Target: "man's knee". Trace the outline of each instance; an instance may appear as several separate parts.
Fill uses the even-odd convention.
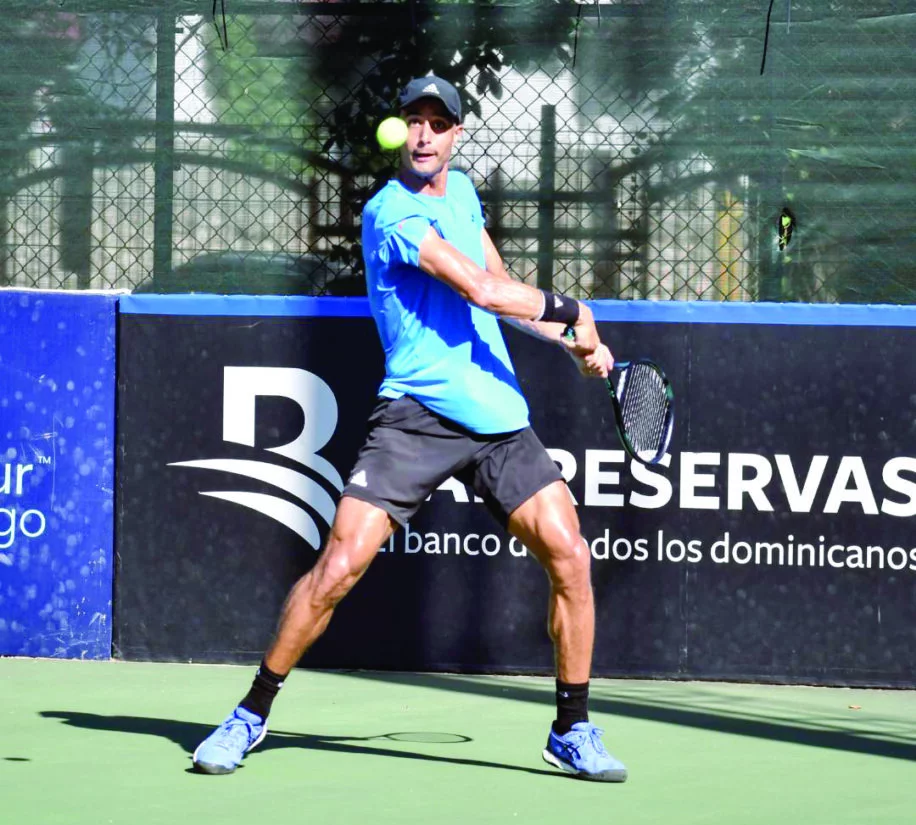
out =
[[[359,579],[366,568],[354,562],[352,554],[343,547],[337,546],[327,549],[313,571],[314,584],[313,589],[313,598],[317,601],[333,607],[346,596]]]
[[[590,587],[590,553],[588,545],[581,536],[574,536],[549,548],[546,561],[547,571],[555,587],[559,589],[574,590]]]
[[[338,552],[327,558],[321,566],[318,582],[318,592],[323,600],[336,604],[353,589],[362,572],[355,567],[349,556],[345,553]]]

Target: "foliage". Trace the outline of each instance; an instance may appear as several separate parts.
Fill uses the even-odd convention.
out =
[[[379,120],[392,112],[398,92],[409,79],[432,72],[450,81],[459,91],[464,112],[480,115],[480,100],[483,95],[502,96],[501,74],[508,65],[520,71],[570,58],[571,34],[574,23],[570,3],[541,0],[519,0],[511,6],[494,0],[452,0],[448,2],[412,0],[408,2],[367,4],[366,13],[348,17],[335,37],[317,45],[313,79],[335,102],[324,116],[329,136],[323,148],[339,154],[359,185],[353,188],[352,209],[357,213],[378,186],[392,173],[391,160],[376,151],[373,133]],[[356,270],[363,268],[355,229],[347,245],[337,255]]]
[[[913,302],[916,298],[916,278],[911,263],[916,245],[909,227],[914,219],[912,193],[916,183],[911,87],[916,71],[916,51],[911,47],[916,17],[900,13],[906,4],[893,0],[863,0],[857,3],[802,0],[775,4],[763,67],[767,3],[752,10],[744,4],[712,4],[694,0],[645,0],[637,15],[613,28],[620,49],[587,49],[602,37],[594,23],[585,38],[587,86],[619,106],[637,111],[647,124],[645,144],[615,170],[620,177],[640,171],[648,181],[647,200],[651,205],[706,184],[746,194],[747,222],[756,232],[761,299]],[[793,242],[781,253],[776,246],[777,217],[788,206],[799,220]],[[702,158],[706,172],[690,175],[664,174],[678,163]]]
[[[286,147],[307,144],[307,93],[297,82],[302,75],[302,62],[309,66],[302,49],[278,50],[278,33],[289,28],[279,26],[271,16],[234,15],[227,19],[225,33],[229,47],[224,48],[214,27],[208,28],[206,77],[221,126],[243,126],[248,138],[231,140],[230,158],[251,167],[253,172],[281,172],[298,179],[308,167],[297,153],[275,149],[273,143],[285,143]]]

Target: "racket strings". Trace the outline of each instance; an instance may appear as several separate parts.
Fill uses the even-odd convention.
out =
[[[665,382],[658,372],[649,365],[637,363],[625,370],[621,376],[618,386],[618,395],[625,432],[636,452],[641,453],[645,452],[656,454],[665,446],[665,432],[668,404],[668,396]]]

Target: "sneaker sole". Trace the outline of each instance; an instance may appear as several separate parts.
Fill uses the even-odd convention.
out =
[[[542,750],[542,757],[547,763],[576,778],[588,781],[595,781],[620,783],[626,781],[628,775],[626,769],[609,770],[596,773],[590,773],[578,770],[572,766],[564,762],[547,749]]]
[[[239,765],[229,767],[212,763],[198,762],[197,757],[197,753],[203,745],[202,742],[195,751],[192,757],[193,767],[198,772],[210,775],[224,775],[233,773]],[[267,725],[265,724],[260,735],[257,738],[245,751],[246,754],[262,742],[267,733]]]

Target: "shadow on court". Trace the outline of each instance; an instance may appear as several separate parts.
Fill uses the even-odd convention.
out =
[[[810,725],[794,724],[784,719],[765,719],[751,700],[746,701],[741,709],[724,709],[720,712],[646,701],[634,701],[630,698],[607,699],[592,695],[589,700],[589,707],[592,712],[626,717],[740,736],[752,737],[774,741],[912,761],[916,759],[916,736],[909,727],[893,734],[884,728],[866,729],[857,725],[854,731],[816,721]],[[453,675],[391,673],[355,671],[345,674],[353,678],[451,691],[542,704],[553,710],[553,691],[500,681],[487,682]],[[687,697],[684,704],[696,701],[695,697]],[[793,709],[786,707],[782,713],[791,714]],[[900,721],[889,720],[889,724],[896,724]]]
[[[563,778],[564,774],[548,769],[538,769],[516,765],[388,748],[364,744],[370,742],[408,742],[455,746],[474,741],[469,737],[457,733],[414,732],[395,732],[372,736],[339,736],[315,735],[271,730],[255,752],[284,748],[293,748],[344,754],[419,760],[468,766],[492,768]],[[61,720],[65,724],[80,728],[131,734],[157,736],[172,741],[186,752],[189,758],[201,741],[213,731],[213,725],[149,717],[99,714],[71,711],[42,711],[38,714],[44,718]]]

